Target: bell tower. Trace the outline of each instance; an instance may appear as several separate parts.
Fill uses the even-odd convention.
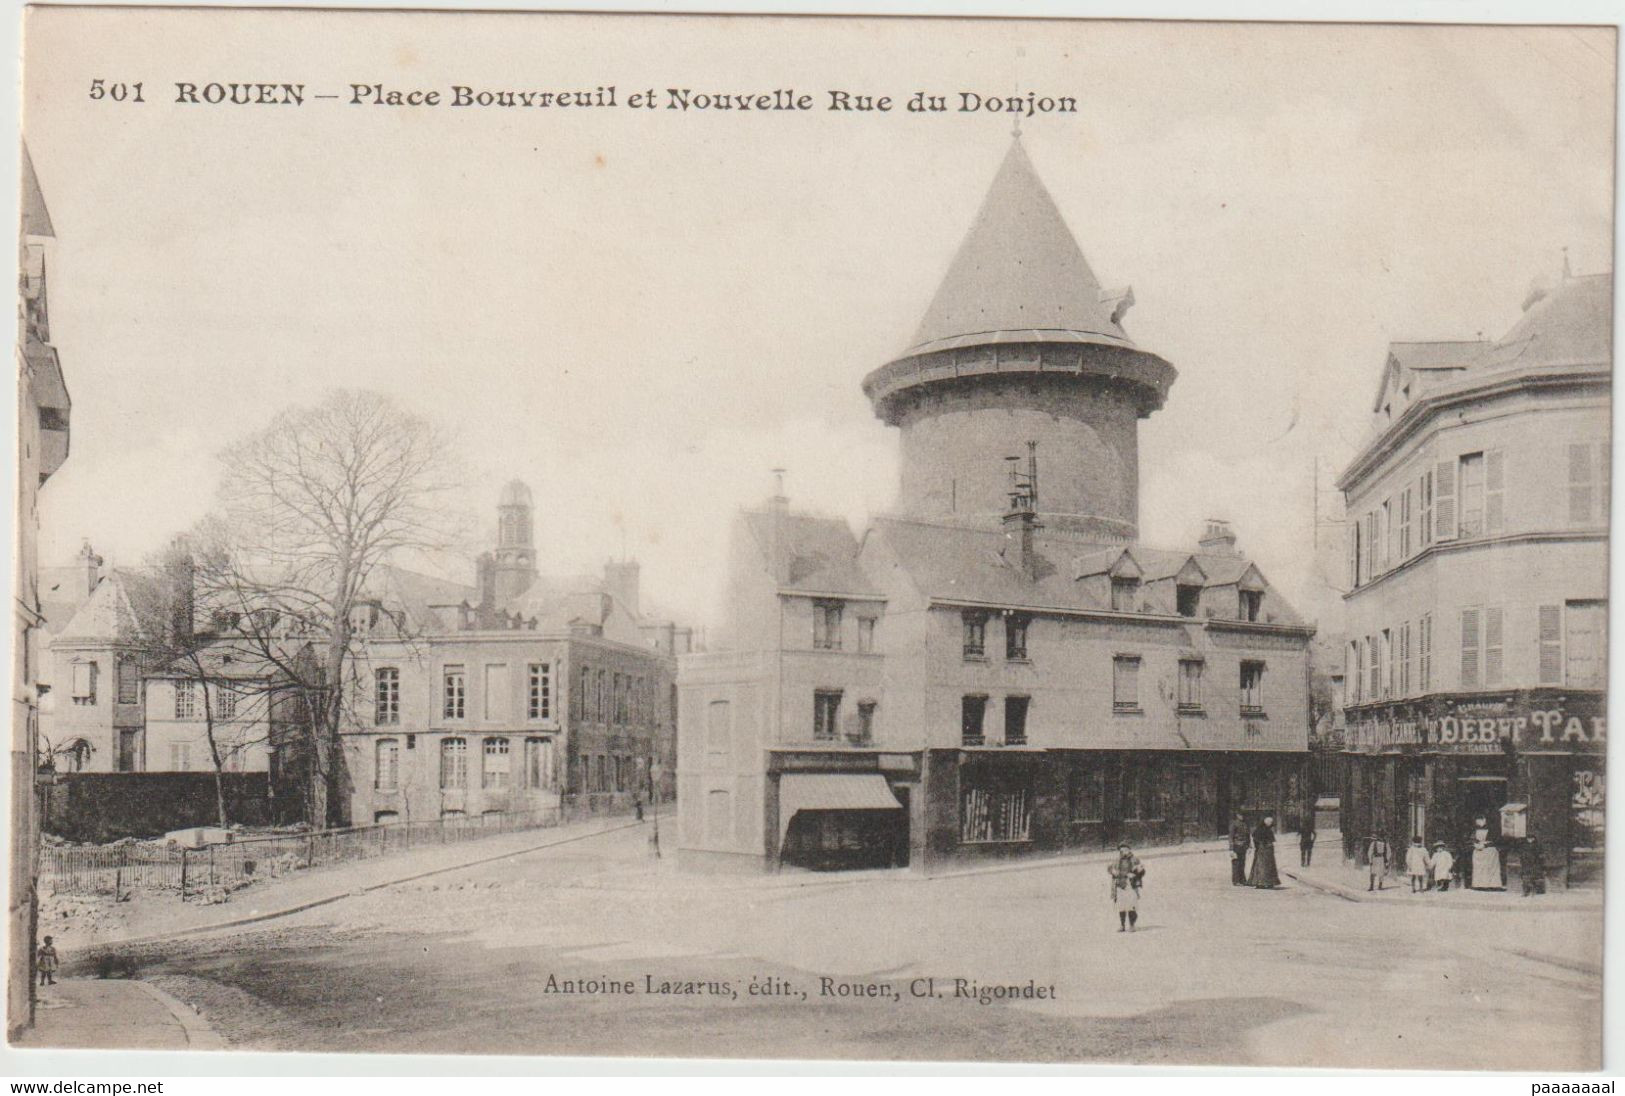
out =
[[[494,556],[495,595],[499,605],[521,594],[531,586],[538,576],[534,543],[533,500],[531,491],[524,482],[514,479],[503,488],[498,503],[498,543]]]
[[[1008,508],[1007,458],[1036,442],[1046,476],[1032,519],[1049,530],[1111,543],[1138,537],[1137,421],[1161,408],[1178,373],[1166,360],[1135,345],[1120,324],[1133,301],[1132,289],[1104,290],[1016,136],[909,349],[865,378],[863,386],[879,418],[901,430],[902,469],[898,508],[903,514],[940,522],[998,526]]]

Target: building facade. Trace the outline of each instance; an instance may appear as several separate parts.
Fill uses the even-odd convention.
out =
[[[654,787],[668,801],[674,792],[676,729],[674,704],[675,656],[693,642],[691,630],[642,614],[638,564],[613,560],[602,576],[543,577],[536,568],[531,493],[517,480],[504,488],[499,501],[498,548],[480,559],[476,586],[464,586],[392,568],[383,569],[355,624],[361,646],[342,738],[356,824],[553,808],[589,812],[618,811],[649,800]]]
[[[1236,809],[1295,825],[1305,791],[1309,629],[1240,552],[1226,524],[1214,521],[1195,550],[1165,551],[1138,544],[1138,420],[1161,408],[1176,375],[1173,366],[1136,346],[1119,325],[1133,292],[1102,290],[1018,140],[1011,148],[910,349],[864,381],[877,415],[902,432],[902,482],[896,513],[876,520],[859,540],[841,520],[792,512],[782,496],[739,518],[733,534],[726,648],[680,660],[679,843],[683,862],[706,867],[933,865],[952,860],[1218,836]]]
[[[37,871],[40,809],[35,785],[40,763],[38,736],[38,691],[45,620],[38,555],[38,497],[42,486],[67,459],[71,404],[57,351],[51,344],[47,288],[47,248],[55,232],[26,146],[21,155],[22,176],[17,355],[18,374],[17,529],[14,566],[13,693],[10,745],[10,794],[7,927],[8,934],[7,1029],[11,1038],[32,1023],[34,942],[37,913]]]
[[[1403,847],[1414,835],[1462,847],[1481,816],[1508,850],[1524,833],[1538,837],[1547,872],[1574,883],[1600,875],[1604,787],[1612,276],[1571,277],[1566,271],[1557,287],[1530,292],[1521,319],[1497,342],[1393,343],[1382,371],[1371,437],[1340,478],[1350,519],[1345,686],[1348,767],[1343,797],[1344,833],[1352,855],[1358,838],[1374,832]]]

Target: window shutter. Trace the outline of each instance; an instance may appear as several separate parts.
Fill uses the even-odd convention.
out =
[[[1570,444],[1569,448],[1569,521],[1574,524],[1589,524],[1592,520],[1592,447],[1587,444]]]
[[[1503,450],[1495,449],[1485,453],[1485,522],[1486,532],[1500,532],[1504,524],[1504,492],[1505,474]]]
[[[1377,699],[1381,697],[1380,678],[1380,645],[1377,637],[1371,636],[1366,639],[1368,654],[1367,691],[1368,698]]]
[[[1357,523],[1352,526],[1352,530],[1348,543],[1348,583],[1351,589],[1358,586],[1360,582],[1358,569],[1360,545],[1359,527]]]
[[[1480,611],[1476,609],[1464,609],[1461,613],[1461,652],[1460,685],[1462,689],[1475,689],[1479,687],[1480,679]]]
[[[1563,665],[1562,650],[1562,606],[1546,605],[1538,608],[1538,660],[1539,666],[1538,683],[1544,685],[1561,685]]]
[[[1434,532],[1436,541],[1455,540],[1457,533],[1456,508],[1456,465],[1454,461],[1442,461],[1437,463],[1435,474],[1435,494],[1434,505],[1435,519]]]
[[[1503,668],[1503,632],[1504,614],[1502,609],[1498,607],[1484,609],[1484,653],[1483,679],[1486,687],[1501,684]]]
[[[1411,624],[1407,621],[1400,626],[1400,648],[1399,655],[1400,679],[1397,694],[1402,697],[1410,695],[1412,678],[1411,659]]]
[[[1418,538],[1418,546],[1427,546],[1433,542],[1434,506],[1433,497],[1433,473],[1430,471],[1423,474],[1418,481],[1418,489],[1420,497],[1420,516]]]
[[[1431,647],[1432,629],[1432,614],[1423,615],[1419,625],[1419,664],[1418,687],[1420,692],[1426,693],[1431,690],[1432,651]]]

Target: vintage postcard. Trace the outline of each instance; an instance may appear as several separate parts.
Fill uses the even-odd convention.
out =
[[[1555,1071],[1601,1068],[1616,28],[34,6],[25,11],[18,303],[19,426],[7,1021],[13,1047]]]

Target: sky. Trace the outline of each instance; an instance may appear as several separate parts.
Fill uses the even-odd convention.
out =
[[[133,563],[210,508],[220,449],[336,385],[379,389],[452,431],[469,484],[467,500],[494,538],[496,494],[514,476],[532,485],[542,569],[580,573],[624,553],[642,561],[645,596],[690,623],[717,624],[732,515],[772,493],[771,468],[784,467],[792,505],[863,521],[894,502],[898,435],[874,418],[859,382],[906,347],[1011,140],[1008,114],[903,112],[912,92],[1073,95],[1079,111],[1023,118],[1022,140],[1102,284],[1135,288],[1127,333],[1180,370],[1165,408],[1140,424],[1142,539],[1159,546],[1192,546],[1206,517],[1230,519],[1243,549],[1306,615],[1333,628],[1341,532],[1323,526],[1317,563],[1314,516],[1338,515],[1333,479],[1362,441],[1388,341],[1501,335],[1537,279],[1611,268],[1615,41],[1611,29],[739,17],[567,16],[33,8],[25,28],[24,131],[57,232],[49,267],[52,332],[73,398],[71,456],[41,494],[41,559],[65,563],[87,538],[110,563]],[[804,91],[818,109],[787,113],[350,106],[350,83],[417,89],[593,90]],[[176,81],[299,82],[340,98],[287,107],[176,104]],[[828,89],[895,97],[892,113],[826,111]],[[144,104],[90,99],[93,79],[143,83]]]

